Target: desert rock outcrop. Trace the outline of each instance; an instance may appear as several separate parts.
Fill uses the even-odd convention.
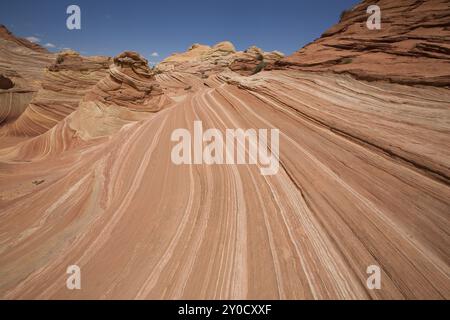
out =
[[[309,71],[333,71],[337,73],[348,73],[361,79],[370,80],[383,80],[406,84],[420,84],[438,86],[450,86],[450,2],[446,0],[404,0],[396,1],[384,0],[374,1],[366,0],[342,13],[341,21],[323,34],[321,38],[303,48],[296,53],[279,61],[276,67]],[[369,30],[366,25],[369,15],[366,11],[369,6],[376,4],[381,8],[381,30]]]
[[[45,76],[45,68],[54,61],[55,56],[49,53],[43,48],[24,39],[16,38],[5,26],[0,26],[0,125],[12,123],[15,120],[25,111],[28,105],[37,92],[41,88],[41,84]],[[0,129],[0,136],[6,131],[3,125]]]
[[[34,43],[26,39],[15,37],[6,27],[6,26],[0,24],[0,38],[8,41],[13,42],[20,46],[22,46],[37,52],[44,53],[49,53],[48,50],[36,43]]]
[[[174,54],[158,64],[156,68],[161,71],[170,71],[185,72],[198,75],[204,78],[227,70],[231,70],[242,75],[251,75],[261,71],[267,66],[271,65],[285,56],[278,51],[270,52],[265,52],[254,46],[244,51],[237,51],[231,42],[225,41],[217,44],[212,47],[205,45],[195,44],[190,47],[186,52]]]
[[[30,100],[15,121],[0,128],[0,135],[11,136],[36,136],[45,132],[50,129],[78,108],[79,103],[86,93],[102,79],[107,75],[111,59],[107,57],[83,57],[73,51],[66,51],[54,56],[52,62],[48,65],[42,68],[42,74]]]
[[[370,32],[364,29],[366,1],[344,14],[342,20],[320,39],[283,60],[278,52],[266,53],[254,47],[239,53],[228,41],[212,47],[195,44],[187,52],[170,56],[152,70],[138,53],[126,52],[112,59],[105,57],[84,57],[72,51],[53,55],[37,52],[8,40],[0,39],[0,73],[14,82],[15,87],[0,90],[0,97],[26,88],[31,95],[29,102],[0,98],[0,112],[21,105],[22,110],[13,116],[0,114],[0,161],[0,299],[412,299],[450,299],[450,127],[448,49],[448,1],[379,1],[384,16],[382,31]],[[196,120],[206,129],[215,129],[223,135],[230,128],[279,130],[279,173],[267,177],[260,174],[261,164],[176,164],[172,161],[173,133],[181,128],[193,133]],[[82,290],[67,290],[67,267],[76,264],[82,271]],[[381,290],[367,289],[367,267],[377,265],[383,274]]]

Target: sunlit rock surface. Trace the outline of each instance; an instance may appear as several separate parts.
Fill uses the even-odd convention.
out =
[[[277,51],[271,52],[265,52],[258,48],[253,46],[244,51],[237,51],[232,43],[225,41],[217,44],[212,47],[206,45],[194,44],[184,53],[176,53],[165,59],[155,67],[159,71],[175,71],[188,73],[198,75],[203,78],[207,78],[211,75],[228,70],[231,70],[242,75],[252,75],[261,71],[269,65],[273,65],[277,61],[284,57],[282,53]]]
[[[18,86],[31,92],[30,102],[20,95],[11,105],[0,99],[1,123],[0,135],[0,297],[4,299],[115,299],[204,299],[450,299],[450,148],[450,90],[445,85],[450,73],[448,62],[448,17],[444,1],[381,1],[377,1],[386,15],[381,32],[369,32],[361,28],[365,3],[344,15],[342,21],[323,38],[278,63],[280,53],[265,54],[255,47],[240,53],[227,41],[213,47],[194,45],[188,52],[171,56],[152,70],[138,53],[126,52],[114,58],[81,56],[73,52],[50,55],[33,51],[8,40],[0,40],[0,66],[0,72],[14,82],[14,88],[0,90],[0,97],[16,91]],[[201,120],[204,128],[280,129],[280,171],[274,176],[261,176],[259,165],[176,165],[171,161],[172,133],[179,128],[192,129],[194,121]],[[76,264],[81,268],[82,290],[66,289],[67,266]],[[367,290],[367,266],[378,265],[382,271],[382,289]],[[271,66],[254,72],[261,59]],[[335,62],[346,57],[355,59],[344,65]],[[414,22],[415,30],[406,29],[407,20]],[[431,11],[441,27],[429,19]],[[14,116],[3,115],[14,106]],[[431,42],[441,50],[429,50]],[[414,47],[405,46],[413,37]],[[406,70],[404,63],[415,66]]]
[[[446,0],[429,0],[425,1],[407,0],[394,1],[390,0],[384,0],[374,1],[366,0],[354,7],[342,13],[341,21],[323,34],[321,38],[282,60],[278,64],[278,68],[312,71],[333,71],[337,73],[348,73],[360,79],[367,80],[381,80],[407,84],[420,84],[436,86],[450,86],[450,2]],[[376,4],[381,8],[381,30],[368,30],[366,23],[370,15],[366,11],[369,6]]]
[[[0,124],[10,123],[16,119],[24,112],[32,98],[40,88],[41,83],[44,77],[45,69],[54,59],[54,55],[38,45],[30,42],[25,39],[17,38],[4,26],[0,24]],[[0,132],[5,131],[1,127]]]

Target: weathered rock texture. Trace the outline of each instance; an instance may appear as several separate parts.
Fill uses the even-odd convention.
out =
[[[9,54],[11,64],[0,54],[1,70],[16,70],[26,83],[35,78],[36,94],[19,118],[1,126],[8,133],[0,137],[0,297],[4,299],[110,299],[117,298],[140,299],[450,299],[450,97],[450,90],[444,86],[449,75],[445,50],[428,50],[430,42],[440,48],[448,48],[448,23],[442,1],[378,1],[385,16],[381,33],[369,33],[361,27],[364,4],[344,15],[343,21],[322,39],[277,64],[278,54],[267,55],[254,48],[238,54],[228,41],[212,47],[195,45],[187,53],[171,56],[152,71],[138,54],[127,51],[111,61],[107,58],[85,58],[71,52],[53,58],[47,71],[31,68],[32,49],[18,49],[15,42],[3,40],[0,50]],[[171,159],[173,130],[185,128],[192,132],[196,120],[202,121],[203,129],[215,128],[224,134],[227,128],[280,129],[280,171],[274,176],[261,176],[260,165],[175,165]],[[383,273],[381,290],[369,290],[366,285],[368,265],[378,265]],[[68,290],[66,285],[68,265],[81,267],[82,290]],[[406,54],[403,41],[410,41],[414,32],[416,45],[427,43],[412,54]],[[254,73],[262,56],[275,70]],[[335,61],[351,56],[355,59],[343,66]],[[419,28],[408,31],[406,17]],[[430,20],[431,11],[441,26]],[[417,68],[404,69],[404,62]],[[21,69],[17,61],[23,61],[26,68]],[[381,41],[386,48],[376,49]],[[45,57],[35,63],[40,66]]]
[[[79,105],[77,112],[71,118],[71,128],[75,130],[85,140],[95,137],[109,135],[117,131],[124,125],[131,122],[146,119],[166,106],[170,104],[170,100],[164,94],[155,78],[153,71],[149,69],[147,61],[138,54],[134,52],[125,52],[114,58],[114,62],[109,69],[109,74],[97,83],[92,89],[87,92]]]
[[[196,44],[192,45],[186,52],[174,54],[163,61],[157,66],[157,70],[164,71],[169,71],[174,70],[180,72],[185,72],[198,75],[206,79],[210,74],[215,74],[227,70],[231,70],[243,75],[251,75],[262,71],[263,69],[284,57],[282,53],[276,51],[272,52],[265,52],[255,46],[251,47],[243,52],[237,51],[232,43],[225,41],[217,44],[212,47],[206,45]]]
[[[6,123],[10,123],[19,117],[25,110],[35,94],[41,88],[41,83],[45,76],[45,68],[54,61],[55,56],[49,53],[41,47],[26,40],[15,37],[4,26],[0,25],[0,125]],[[4,128],[0,128],[0,136],[4,130]]]
[[[324,33],[321,38],[292,55],[278,62],[276,67],[309,71],[333,71],[337,73],[348,73],[361,79],[368,80],[383,80],[406,84],[420,84],[436,86],[450,86],[450,0],[401,0],[397,1],[387,0],[366,0],[351,9],[344,12],[340,22]],[[381,10],[381,30],[368,30],[366,23],[370,15],[366,11],[369,5],[378,5]]]
[[[11,88],[14,87],[14,84],[11,79],[8,78],[2,75],[0,75],[0,89],[6,90]]]
[[[0,38],[8,41],[13,42],[19,45],[38,52],[45,53],[49,53],[48,50],[36,43],[31,42],[26,39],[15,37],[6,27],[6,26],[0,24]]]
[[[111,59],[107,57],[81,57],[78,53],[71,51],[67,51],[59,54],[53,58],[52,63],[42,68],[42,76],[38,78],[39,80],[36,91],[28,103],[15,121],[0,128],[0,135],[11,136],[35,136],[43,133],[54,126],[78,108],[79,103],[88,91],[107,75]],[[10,110],[14,111],[15,106],[13,105]],[[23,70],[19,67],[19,73]]]

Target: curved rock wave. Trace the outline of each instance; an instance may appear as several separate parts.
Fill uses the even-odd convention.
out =
[[[433,90],[362,82],[347,76],[328,77],[291,71],[273,71],[248,78],[224,75],[188,93],[171,74],[156,76],[162,88],[168,88],[174,104],[141,121],[131,123],[110,136],[87,140],[56,156],[30,162],[2,161],[1,188],[2,224],[0,228],[2,279],[0,288],[4,298],[292,298],[448,298],[448,217],[450,190],[448,182],[430,173],[432,169],[447,174],[448,152],[437,146],[448,137],[446,122],[448,91],[437,88]],[[176,166],[170,160],[172,131],[177,128],[192,128],[194,120],[201,120],[206,128],[255,127],[281,129],[280,174],[264,178],[255,165],[229,166],[188,165]],[[368,291],[365,287],[366,267],[372,264],[380,265],[387,272],[383,277],[383,290]],[[83,290],[76,292],[65,289],[65,267],[75,263],[83,269]],[[54,148],[56,141],[62,145],[74,140],[65,135],[46,138],[45,144],[25,147],[22,152],[35,153],[34,148]],[[418,167],[392,154],[402,150],[424,166]],[[386,132],[377,137],[372,132]]]
[[[230,59],[238,54],[228,42],[212,47],[194,45],[188,53],[174,56],[153,70],[138,53],[126,52],[110,61],[106,58],[86,58],[70,52],[61,59],[53,56],[54,64],[34,85],[41,86],[29,107],[16,119],[2,126],[11,136],[0,136],[0,296],[4,299],[327,299],[450,299],[450,174],[448,142],[450,138],[450,90],[435,81],[440,76],[431,69],[427,86],[397,84],[390,81],[367,81],[348,73],[326,72],[312,64],[303,70],[294,56],[271,69],[249,74],[261,53],[253,48],[236,60]],[[222,165],[193,164],[177,165],[171,161],[173,131],[182,128],[194,132],[194,121],[201,121],[204,129],[215,128],[223,134],[229,128],[280,129],[279,172],[272,176],[261,176],[260,164]],[[81,267],[82,290],[66,289],[67,269],[71,264]],[[367,289],[367,267],[377,265],[382,271],[382,289]],[[336,38],[358,25],[354,23],[330,33],[326,38]],[[343,22],[358,19],[361,7],[343,15]],[[392,73],[414,82],[417,77],[392,68]],[[415,1],[420,14],[426,1]],[[329,55],[347,54],[348,49],[340,49]],[[369,63],[360,67],[368,73],[373,71]],[[11,137],[22,139],[16,143],[2,141]],[[441,1],[430,1],[440,8]],[[381,0],[382,5],[395,3]],[[393,11],[412,7],[401,6]]]

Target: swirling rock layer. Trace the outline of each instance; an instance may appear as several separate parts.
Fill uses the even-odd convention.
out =
[[[128,123],[148,118],[172,102],[166,97],[155,78],[153,71],[149,69],[147,61],[138,54],[133,52],[125,52],[114,58],[114,62],[109,69],[109,74],[97,83],[90,91],[86,93],[79,105],[77,110],[71,118],[71,128],[77,131],[77,134],[82,136],[85,140],[96,137],[112,134]]]
[[[125,52],[111,61],[84,57],[69,52],[62,60],[54,57],[52,65],[35,84],[43,85],[21,116],[2,126],[9,134],[0,137],[0,217],[0,297],[4,299],[112,299],[116,298],[141,299],[450,299],[450,152],[447,146],[450,139],[450,90],[440,84],[433,68],[423,70],[427,86],[415,86],[382,81],[367,81],[355,76],[316,69],[303,72],[297,63],[283,64],[288,70],[249,72],[255,65],[251,57],[259,58],[256,48],[243,53],[240,60],[228,59],[234,50],[228,42],[214,48],[195,46],[185,54],[173,56],[155,70],[149,69],[145,60],[136,53]],[[193,132],[194,122],[201,120],[205,129],[255,128],[280,130],[279,173],[272,176],[262,176],[259,165],[176,165],[171,161],[172,133],[181,127]],[[81,290],[67,290],[67,268],[77,264],[81,271]],[[381,267],[381,290],[367,289],[367,268],[372,265]],[[414,82],[417,77],[395,70],[391,73]],[[341,30],[338,26],[334,38],[359,24],[353,24]],[[409,57],[420,65],[430,58]],[[369,61],[360,69],[372,74]],[[394,7],[398,2],[379,1]]]
[[[19,45],[19,46],[27,48],[37,52],[44,53],[49,53],[48,50],[36,43],[31,42],[26,39],[15,37],[4,25],[0,24],[0,38],[14,43]]]
[[[42,67],[42,77],[39,78],[38,89],[19,116],[15,121],[0,128],[0,135],[11,136],[36,136],[45,132],[53,127],[78,108],[79,103],[88,91],[107,75],[111,59],[107,57],[81,57],[78,53],[69,51],[60,53],[48,66]]]

